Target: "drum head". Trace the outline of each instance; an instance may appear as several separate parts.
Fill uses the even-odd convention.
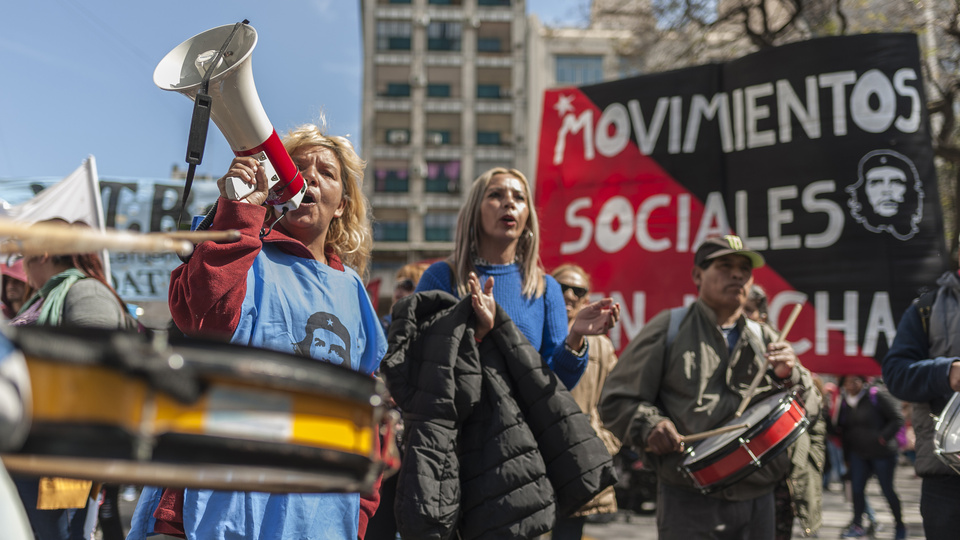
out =
[[[702,458],[716,454],[729,444],[733,443],[750,431],[754,431],[769,419],[771,412],[780,407],[785,399],[789,399],[790,392],[781,392],[758,402],[748,408],[740,418],[733,418],[721,427],[742,424],[748,425],[741,429],[713,436],[698,443],[694,446],[690,455],[684,460],[683,464],[688,465]]]
[[[960,394],[955,393],[944,408],[941,414],[941,419],[938,425],[935,439],[938,447],[941,452],[947,454],[953,454],[960,453],[960,400],[957,399]]]

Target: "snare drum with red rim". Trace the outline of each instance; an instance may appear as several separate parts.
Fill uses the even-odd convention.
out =
[[[960,473],[960,404],[959,393],[954,393],[939,416],[936,425],[934,439],[934,453],[955,472]]]
[[[368,492],[389,459],[376,444],[380,426],[386,417],[386,390],[378,379],[336,365],[274,351],[200,340],[173,342],[117,331],[60,328],[20,327],[7,332],[26,357],[34,395],[31,431],[19,452],[2,456],[8,470],[28,474],[70,477],[117,483],[247,491],[290,492]]]
[[[681,467],[703,493],[710,493],[730,486],[767,464],[789,446],[805,431],[809,424],[801,402],[793,391],[784,391],[757,402],[745,411],[741,417],[729,421],[725,426],[747,424],[743,428],[713,436],[691,446]]]

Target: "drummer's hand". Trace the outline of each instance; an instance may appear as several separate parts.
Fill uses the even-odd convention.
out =
[[[787,378],[791,375],[793,367],[797,364],[797,357],[789,343],[781,342],[768,344],[767,359],[774,370],[775,375],[781,379]]]
[[[491,275],[481,289],[479,277],[472,271],[468,277],[468,285],[470,290],[472,306],[477,319],[475,334],[476,339],[482,340],[489,331],[493,328],[496,309],[496,303],[493,296],[493,289],[494,279]]]
[[[245,183],[257,187],[254,191],[243,198],[244,202],[257,205],[261,205],[266,201],[268,194],[268,181],[266,177],[265,171],[256,158],[247,156],[234,158],[227,173],[221,178],[217,182],[221,197],[228,198],[226,187],[227,178],[234,177],[241,179]]]
[[[954,361],[951,365],[949,372],[949,384],[951,389],[956,392],[960,392],[960,361]]]
[[[679,452],[683,451],[683,443],[681,437],[672,421],[666,419],[659,422],[650,433],[647,439],[647,451],[656,454],[661,455],[673,452]]]

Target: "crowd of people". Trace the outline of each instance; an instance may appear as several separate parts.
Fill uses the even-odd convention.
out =
[[[574,263],[546,271],[540,259],[540,228],[527,179],[518,169],[492,168],[474,180],[457,220],[453,253],[441,260],[404,266],[397,274],[390,314],[380,317],[364,287],[372,249],[371,210],[362,189],[364,163],[346,138],[328,135],[315,124],[291,130],[283,142],[307,184],[300,207],[280,214],[267,204],[269,178],[255,157],[236,157],[218,183],[221,196],[209,217],[211,230],[239,230],[239,242],[200,242],[192,256],[172,273],[168,299],[174,326],[185,335],[300,355],[383,379],[403,420],[400,472],[375,484],[371,493],[278,493],[144,486],[126,539],[143,540],[157,534],[194,540],[256,539],[530,538],[549,532],[555,540],[581,538],[587,516],[617,512],[612,458],[623,446],[632,449],[657,477],[656,524],[660,539],[790,539],[796,520],[804,536],[815,536],[820,528],[822,491],[834,481],[849,482],[853,513],[844,537],[867,537],[876,521],[864,491],[874,475],[893,514],[895,539],[907,538],[903,509],[892,480],[907,432],[900,400],[912,402],[911,439],[918,474],[923,478],[921,510],[926,538],[950,538],[959,528],[960,477],[933,454],[933,420],[960,386],[960,345],[953,327],[960,318],[960,277],[945,273],[938,290],[922,297],[903,316],[893,345],[883,363],[883,383],[848,373],[836,385],[810,372],[767,317],[767,297],[752,275],[766,261],[734,235],[709,237],[697,248],[690,267],[696,301],[655,315],[618,355],[607,334],[619,324],[620,306],[611,298],[591,297],[591,277]],[[133,330],[124,302],[110,286],[97,254],[35,255],[2,263],[2,306],[7,325],[77,326]],[[88,481],[13,476],[13,483],[36,540],[90,539],[103,492]],[[776,402],[770,413],[795,410],[802,418],[754,467],[717,473],[703,455],[726,450],[736,437],[705,437],[716,445],[694,446],[695,435],[725,429],[750,404],[757,407]],[[0,446],[23,430],[26,398],[22,362],[0,341]],[[239,178],[255,189],[241,201],[227,197],[227,178]],[[0,476],[0,498],[14,490]],[[116,499],[116,487],[107,486],[107,501]],[[0,515],[18,510],[0,503]]]

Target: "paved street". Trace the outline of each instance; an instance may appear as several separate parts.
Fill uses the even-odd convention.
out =
[[[587,524],[584,539],[597,540],[648,540],[657,538],[654,515],[647,516],[621,512],[614,522],[603,524]],[[908,538],[924,538],[919,510],[920,490],[921,480],[914,477],[913,466],[899,466],[896,475],[895,484],[904,512],[904,519],[908,529]],[[817,537],[825,539],[837,539],[852,520],[852,501],[846,500],[838,484],[832,484],[832,491],[824,492],[823,507],[823,525]],[[873,478],[867,485],[867,496],[870,503],[877,513],[877,517],[882,527],[874,537],[878,540],[892,539],[894,535],[894,523],[887,504],[880,491],[879,484]],[[799,528],[795,523],[794,538],[803,538]]]

